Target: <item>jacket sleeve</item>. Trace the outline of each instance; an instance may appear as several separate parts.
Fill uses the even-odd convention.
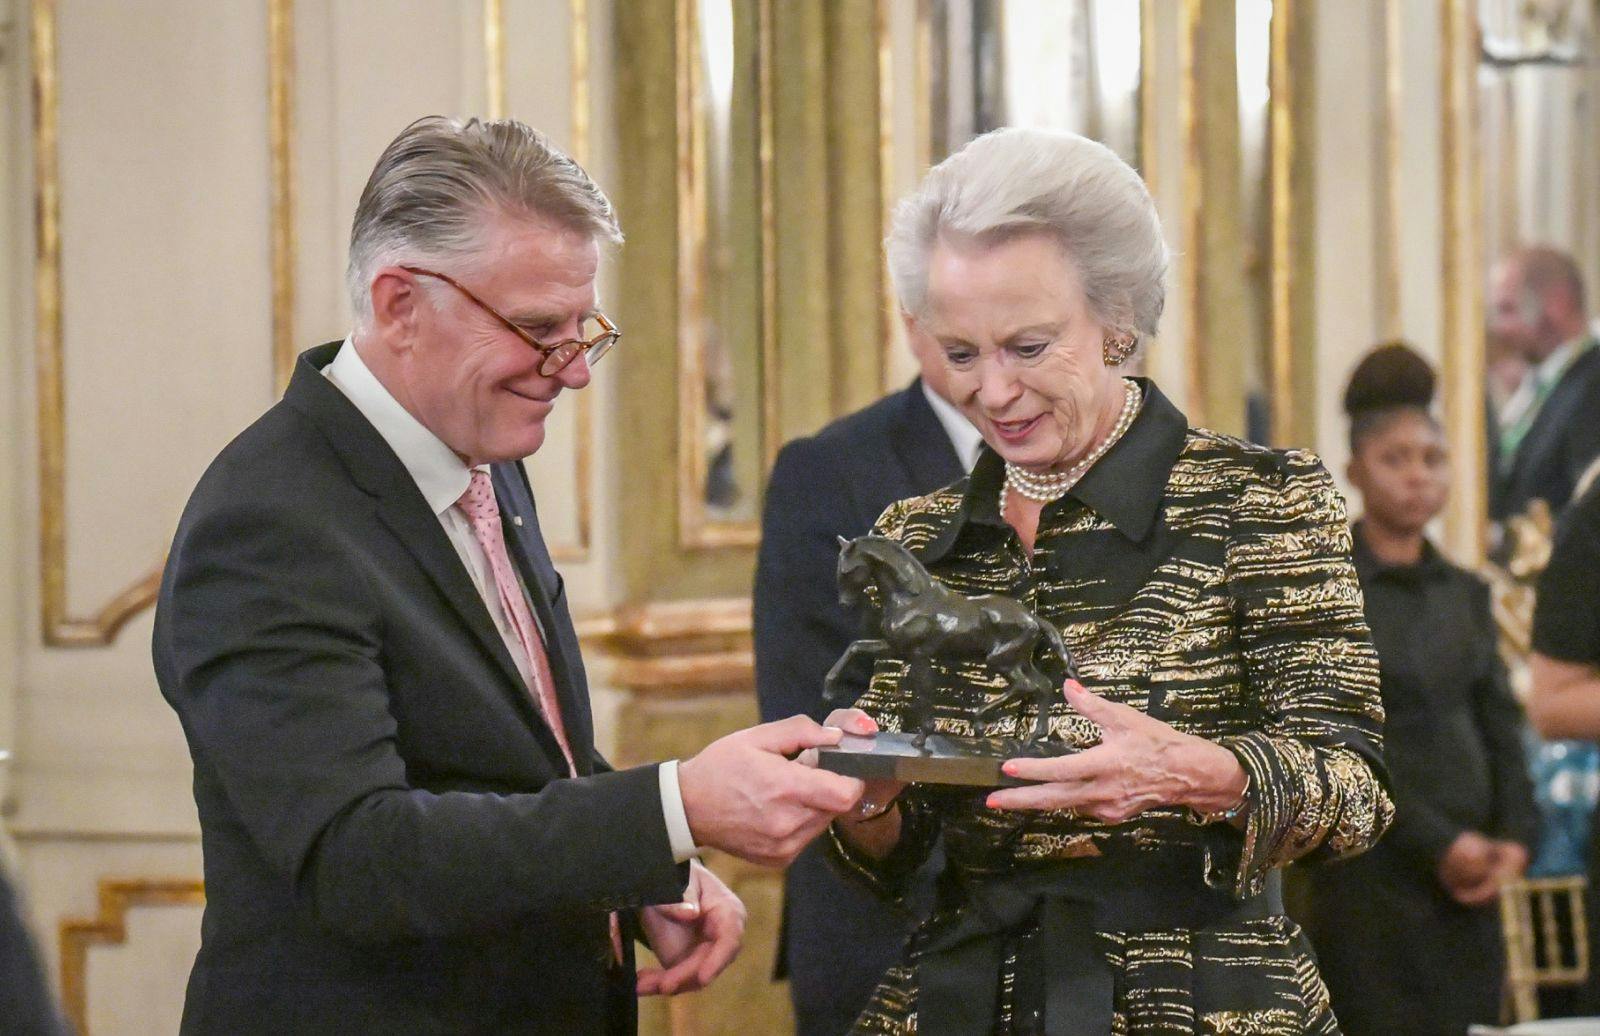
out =
[[[1249,777],[1249,813],[1235,891],[1240,896],[1259,892],[1269,871],[1304,856],[1343,857],[1369,849],[1389,825],[1395,813],[1381,756],[1383,715],[1376,654],[1370,642],[1343,501],[1326,470],[1311,453],[1292,451],[1270,456],[1273,462],[1239,487],[1226,563],[1255,729],[1219,740],[1236,755]]]
[[[374,603],[384,591],[348,561],[341,530],[311,521],[300,508],[266,505],[258,498],[222,505],[184,523],[170,555],[156,628],[155,654],[164,689],[183,721],[197,766],[213,770],[234,818],[312,918],[351,941],[373,944],[423,937],[459,937],[501,928],[531,914],[614,909],[677,900],[688,876],[672,859],[654,766],[553,781],[534,793],[428,792],[409,785],[386,684],[382,617]]]

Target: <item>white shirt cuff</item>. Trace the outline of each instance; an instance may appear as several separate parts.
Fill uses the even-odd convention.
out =
[[[682,863],[699,856],[701,850],[695,846],[683,803],[678,775],[678,760],[667,760],[658,767],[659,786],[666,829],[675,862]]]

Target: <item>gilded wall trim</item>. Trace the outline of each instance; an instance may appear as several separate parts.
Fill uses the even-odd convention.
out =
[[[104,879],[99,883],[97,916],[89,919],[70,919],[62,921],[59,928],[60,975],[63,1004],[67,1015],[79,1036],[89,1036],[87,971],[88,951],[92,945],[122,945],[127,939],[126,920],[128,911],[134,907],[189,906],[203,905],[205,901],[203,882],[195,879],[159,878]]]
[[[1470,0],[1440,0],[1441,153],[1442,301],[1441,325],[1444,420],[1450,447],[1465,472],[1487,471],[1484,393],[1483,202],[1479,153],[1476,72],[1478,28]],[[1477,567],[1484,559],[1487,518],[1485,478],[1458,480],[1444,517],[1451,556],[1469,567]]]
[[[749,692],[754,682],[751,601],[747,598],[716,598],[710,599],[644,603],[622,607],[614,613],[607,629],[596,629],[591,642],[608,658],[610,683],[633,692],[668,697],[695,697],[710,693]]]
[[[65,458],[66,446],[58,143],[56,0],[32,0],[31,49],[34,99],[33,142],[35,169],[35,296],[40,546],[40,589],[42,634],[45,645],[60,647],[106,645],[129,619],[154,603],[162,565],[153,566],[87,617],[69,614],[67,587],[66,484]]]
[[[1380,286],[1383,336],[1390,339],[1402,338],[1404,331],[1401,301],[1403,286],[1400,255],[1402,238],[1401,213],[1403,209],[1402,184],[1402,149],[1401,128],[1403,124],[1405,99],[1402,46],[1403,18],[1401,0],[1385,0],[1384,7],[1384,191],[1382,197],[1384,208],[1381,230],[1385,237]]]
[[[502,0],[483,0],[483,17],[486,87],[485,109],[488,119],[506,118],[506,91],[505,78],[506,56],[504,32],[504,13]]]
[[[271,210],[272,330],[275,382],[278,393],[286,387],[292,372],[297,350],[294,320],[296,298],[295,285],[295,261],[298,253],[295,217],[294,160],[294,47],[293,0],[268,0],[268,66],[269,138],[271,161]]]
[[[1315,338],[1315,221],[1313,209],[1315,168],[1312,84],[1315,76],[1311,5],[1303,0],[1276,0],[1272,17],[1269,104],[1270,136],[1270,295],[1271,337],[1268,354],[1268,388],[1270,400],[1272,444],[1310,446],[1315,440],[1317,399],[1314,377]]]
[[[1183,156],[1182,201],[1183,249],[1186,254],[1179,267],[1186,307],[1185,347],[1187,415],[1191,424],[1204,425],[1209,421],[1205,373],[1208,354],[1205,320],[1203,240],[1205,232],[1200,122],[1202,97],[1199,63],[1204,28],[1203,0],[1183,0],[1180,24],[1179,65],[1180,117]]]
[[[896,114],[893,51],[892,0],[878,0],[875,12],[875,27],[877,43],[878,107],[878,147],[880,210],[883,236],[887,238],[897,198],[894,157],[895,147],[894,119]],[[885,394],[894,390],[895,351],[897,339],[898,306],[884,248],[879,264],[880,320],[880,388]],[[925,70],[926,55],[921,48],[926,19],[926,3],[921,0],[917,3],[918,46],[916,68]],[[920,98],[913,98],[919,112],[924,109]]]

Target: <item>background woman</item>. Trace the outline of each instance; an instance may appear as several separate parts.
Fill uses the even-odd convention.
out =
[[[1373,843],[1393,814],[1382,777],[1377,664],[1367,639],[1342,500],[1319,461],[1305,452],[1274,452],[1194,427],[1149,380],[1124,378],[1120,368],[1159,322],[1167,255],[1152,203],[1137,174],[1105,147],[1075,135],[1005,129],[980,138],[935,168],[896,214],[889,259],[909,332],[942,351],[954,398],[988,445],[970,477],[943,491],[890,506],[877,529],[907,546],[942,582],[962,593],[1001,592],[1020,599],[1062,629],[1084,677],[1052,709],[1052,736],[1077,753],[1006,764],[1036,785],[991,793],[874,786],[859,814],[834,826],[834,849],[847,867],[891,897],[940,831],[948,858],[936,910],[856,1025],[864,1033],[1337,1032],[1307,941],[1283,912],[1274,869],[1299,856],[1355,854]],[[937,720],[944,733],[971,734],[973,713],[1001,683],[978,665],[941,667]],[[881,661],[859,707],[832,719],[854,732],[904,728],[903,664]],[[1019,712],[1009,733],[1022,733],[1035,717]]]
[[[1371,353],[1355,370],[1343,401],[1350,420],[1350,481],[1361,494],[1364,515],[1354,528],[1355,559],[1380,665],[1386,724],[1386,756],[1398,816],[1383,843],[1359,859],[1309,869],[1306,925],[1346,1034],[1462,1034],[1471,1023],[1496,1023],[1502,994],[1503,950],[1497,906],[1499,886],[1525,869],[1538,822],[1521,737],[1522,713],[1509,691],[1498,655],[1487,586],[1444,558],[1426,536],[1425,527],[1442,510],[1448,493],[1449,461],[1442,431],[1430,412],[1435,379],[1425,360],[1402,344],[1390,344]]]

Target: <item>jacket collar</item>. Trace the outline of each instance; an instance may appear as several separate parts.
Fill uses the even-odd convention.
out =
[[[1142,542],[1155,525],[1171,472],[1182,450],[1188,427],[1185,415],[1148,378],[1136,378],[1144,396],[1138,414],[1121,439],[1066,494],[1106,520],[1131,542]],[[1004,479],[1004,461],[986,445],[969,477],[953,488],[962,492],[961,506],[938,519],[940,527],[917,553],[926,565],[940,559],[950,550],[968,523],[1002,525],[998,502]],[[1065,506],[1060,500],[1045,506],[1044,517]]]
[[[331,342],[300,354],[282,403],[302,413],[321,430],[355,485],[374,499],[376,514],[420,566],[505,678],[502,689],[533,727],[545,727],[478,590],[421,489],[388,442],[350,399],[321,373],[332,362],[342,342]]]

